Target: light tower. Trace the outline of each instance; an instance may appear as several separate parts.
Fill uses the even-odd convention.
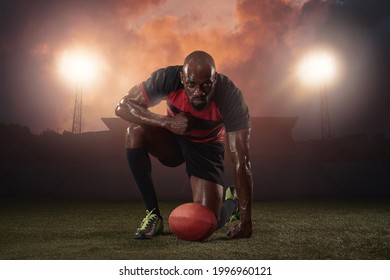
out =
[[[321,140],[330,140],[331,138],[331,131],[329,114],[327,97],[326,86],[325,82],[320,85],[320,89],[321,117]]]
[[[79,84],[76,88],[75,100],[73,117],[72,128],[72,133],[77,134],[81,133],[82,123],[82,86],[80,85]]]
[[[60,65],[60,69],[63,75],[68,79],[70,83],[76,85],[75,99],[74,106],[72,128],[72,133],[77,134],[82,133],[82,117],[83,113],[82,109],[83,101],[83,87],[85,83],[92,79],[96,71],[95,58],[91,56],[91,54],[85,50],[76,49],[72,51],[68,51],[63,54],[62,59]]]
[[[316,91],[319,89],[320,99],[321,128],[321,140],[326,141],[331,139],[331,132],[329,112],[328,108],[327,91],[327,83],[334,77],[336,68],[334,59],[330,54],[323,51],[316,51],[308,54],[301,62],[298,67],[298,73],[302,81],[306,84],[311,85],[315,87]]]

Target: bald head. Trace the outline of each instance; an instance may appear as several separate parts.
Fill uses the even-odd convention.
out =
[[[209,69],[212,74],[213,75],[214,75],[216,71],[215,64],[213,57],[209,54],[203,51],[195,51],[191,53],[185,58],[183,67],[183,71],[186,75],[188,72],[188,68],[195,70],[205,69]]]

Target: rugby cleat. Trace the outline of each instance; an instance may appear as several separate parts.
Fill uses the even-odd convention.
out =
[[[234,186],[231,186],[227,188],[225,194],[225,200],[231,200],[235,202],[235,207],[233,212],[229,219],[229,223],[234,221],[236,220],[240,220],[239,203],[237,194],[235,189]]]
[[[135,233],[135,239],[150,239],[155,236],[160,235],[163,233],[163,219],[157,215],[153,213],[154,209],[151,211],[146,210],[146,216],[142,221],[140,225],[140,226]]]

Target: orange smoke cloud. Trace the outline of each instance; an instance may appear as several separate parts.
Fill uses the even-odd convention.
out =
[[[195,8],[198,3],[188,3],[186,14],[178,14],[176,9],[164,14],[159,14],[159,9],[175,0],[154,0],[100,1],[97,5],[90,1],[82,3],[75,1],[48,1],[46,11],[53,11],[42,15],[42,11],[32,5],[22,9],[27,16],[26,20],[20,24],[20,39],[14,41],[23,42],[28,48],[29,55],[34,58],[34,65],[27,70],[34,74],[31,79],[37,84],[36,89],[30,89],[30,96],[26,98],[26,104],[31,104],[31,100],[41,100],[40,106],[44,106],[47,112],[43,114],[39,108],[34,109],[42,115],[33,123],[29,124],[34,131],[41,131],[46,128],[60,130],[70,130],[73,106],[73,92],[68,85],[66,88],[58,75],[56,60],[63,51],[79,46],[91,49],[105,60],[97,81],[85,88],[83,120],[83,131],[105,129],[100,117],[113,116],[116,103],[135,84],[145,79],[157,68],[175,64],[181,64],[187,54],[198,49],[205,50],[215,57],[218,71],[227,74],[244,92],[253,115],[268,113],[271,99],[275,100],[275,92],[282,97],[286,86],[276,89],[274,85],[282,82],[288,74],[288,64],[293,52],[301,40],[303,23],[314,20],[309,16],[315,9],[307,9],[308,3],[324,11],[323,1],[303,1],[303,9],[296,1],[274,0],[259,1],[249,0],[237,0],[233,13],[235,18],[227,18],[217,10],[206,13],[191,14],[191,9]],[[33,120],[30,112],[18,110],[17,114],[21,123]],[[211,20],[217,17],[223,18],[217,25]],[[47,75],[48,61],[52,62],[49,76]],[[151,10],[156,11],[149,17],[144,18]],[[0,46],[13,45],[6,41]],[[228,2],[221,0],[219,6]],[[302,20],[302,11],[307,15]],[[20,86],[14,90],[23,91]],[[234,29],[230,21],[235,23]]]
[[[134,16],[134,10],[127,8],[120,9],[121,21],[103,30],[101,37],[109,36],[110,40],[98,39],[107,42],[103,49],[110,60],[119,62],[111,68],[113,74],[105,90],[94,93],[93,98],[94,105],[85,109],[93,121],[87,127],[92,127],[101,116],[112,115],[116,102],[135,84],[147,78],[153,70],[169,65],[181,64],[185,56],[192,51],[199,49],[205,50],[215,57],[217,65],[217,70],[228,74],[243,91],[251,107],[252,115],[272,114],[269,104],[275,107],[279,100],[285,99],[286,89],[292,85],[285,81],[290,74],[288,70],[292,54],[303,33],[306,37],[308,33],[308,21],[314,22],[311,12],[316,14],[324,9],[324,4],[317,5],[310,2],[303,6],[306,15],[301,14],[301,7],[290,2],[269,0],[261,1],[241,0],[237,1],[235,13],[237,25],[234,31],[225,26],[211,26],[203,29],[191,28],[187,17],[179,17],[174,14],[155,16],[148,19],[137,29],[133,27],[131,23]],[[106,49],[112,49],[115,44],[115,53],[108,54]],[[165,113],[165,107],[162,106],[155,111]],[[130,19],[125,26],[121,25],[126,17]],[[284,86],[275,87],[282,82],[286,82]]]

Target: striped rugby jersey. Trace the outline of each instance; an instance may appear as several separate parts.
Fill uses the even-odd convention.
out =
[[[201,111],[197,111],[191,107],[189,100],[184,90],[184,87],[180,80],[180,72],[183,66],[168,66],[170,67],[160,69],[152,73],[151,77],[140,84],[143,93],[150,106],[154,106],[163,100],[167,100],[167,114],[172,116],[181,112],[191,115],[191,133],[188,137],[195,142],[223,142],[225,131],[229,132],[243,129],[250,128],[249,114],[247,105],[244,100],[241,92],[233,83],[229,78],[221,74],[217,74],[217,80],[214,95],[208,107]]]

